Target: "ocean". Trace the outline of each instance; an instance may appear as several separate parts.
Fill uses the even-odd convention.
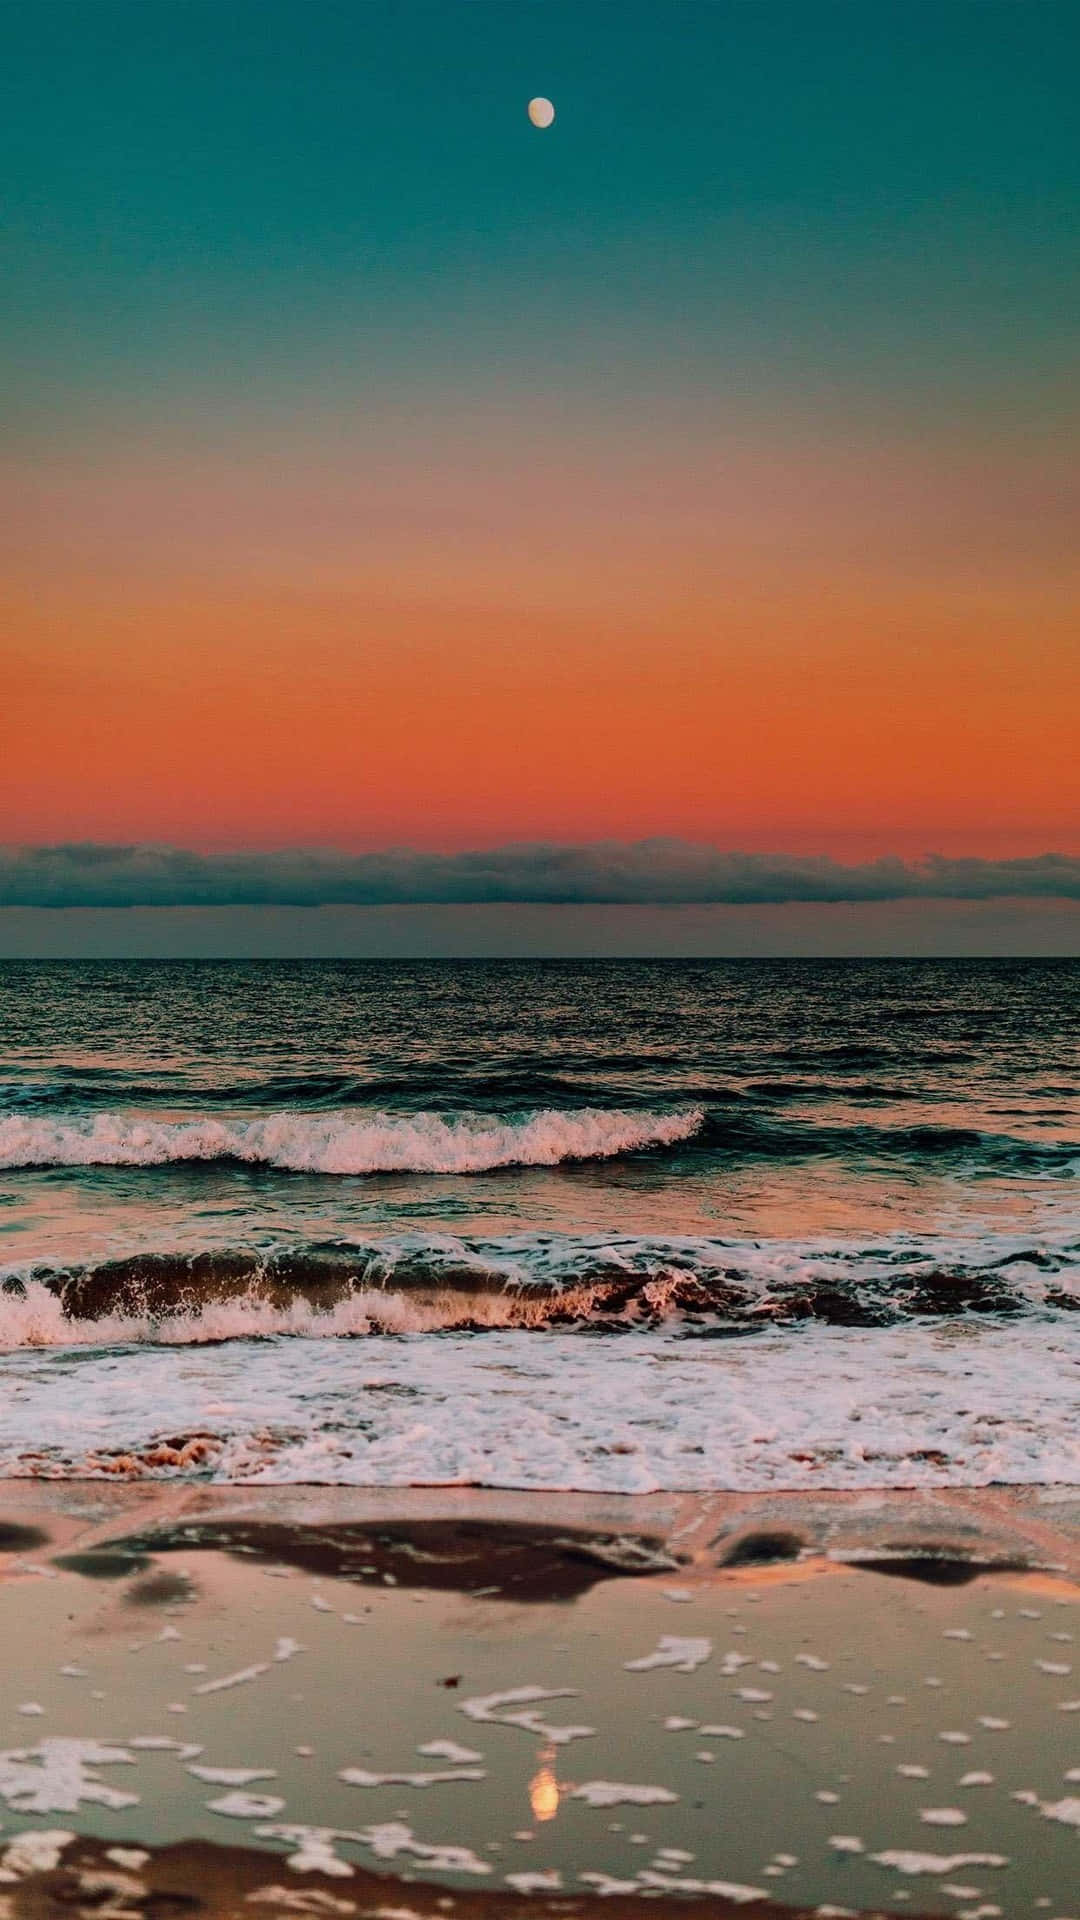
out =
[[[1065,961],[601,962],[25,962],[0,964],[0,1474],[367,1485],[455,1485],[617,1492],[1080,1483],[1080,1104],[1077,1100],[1080,964]]]

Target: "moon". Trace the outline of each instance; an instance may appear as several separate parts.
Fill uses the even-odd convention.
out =
[[[555,109],[553,103],[547,98],[543,96],[536,96],[529,101],[527,110],[529,119],[535,128],[546,129],[551,126],[555,118]]]

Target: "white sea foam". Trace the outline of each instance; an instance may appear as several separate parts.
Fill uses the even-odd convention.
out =
[[[206,1695],[229,1689],[252,1680],[270,1671],[269,1663],[259,1663],[220,1678],[199,1685],[194,1690],[197,1695]]]
[[[276,1770],[263,1769],[234,1769],[209,1766],[189,1765],[186,1771],[207,1784],[234,1787],[244,1787],[259,1781],[277,1778]]]
[[[466,1113],[450,1117],[434,1112],[399,1114],[384,1111],[290,1112],[228,1121],[203,1114],[183,1119],[156,1119],[125,1112],[103,1112],[77,1120],[10,1114],[0,1119],[0,1167],[65,1166],[150,1166],[231,1159],[283,1169],[337,1175],[406,1172],[459,1175],[512,1166],[554,1166],[566,1161],[607,1158],[648,1147],[675,1144],[696,1134],[705,1118],[700,1108],[664,1113],[586,1108],[569,1110],[547,1109],[513,1119]]]
[[[455,1741],[447,1739],[437,1739],[419,1745],[417,1751],[427,1757],[444,1759],[454,1765],[466,1765],[479,1762],[484,1758],[482,1754]]]
[[[324,1341],[304,1345],[290,1338],[192,1348],[145,1347],[135,1366],[127,1349],[80,1354],[77,1367],[63,1350],[0,1357],[0,1474],[40,1476],[191,1475],[222,1481],[372,1485],[459,1484],[614,1492],[708,1489],[978,1485],[998,1482],[1080,1485],[1080,1434],[1075,1411],[1080,1372],[1080,1330],[1069,1325],[950,1323],[860,1329],[813,1326],[737,1342],[688,1340],[669,1328],[607,1340],[573,1333],[505,1331],[360,1343]]]
[[[111,1787],[97,1778],[96,1769],[106,1765],[135,1764],[135,1756],[127,1749],[95,1740],[58,1737],[44,1739],[35,1747],[0,1751],[0,1794],[15,1811],[38,1814],[75,1812],[84,1804],[100,1805],[111,1810],[122,1810],[139,1804],[139,1795]]]
[[[531,1894],[549,1892],[557,1892],[562,1890],[562,1879],[559,1868],[539,1871],[512,1873],[505,1875],[505,1883],[522,1894]]]
[[[54,1871],[64,1850],[76,1837],[73,1833],[63,1830],[39,1830],[22,1832],[8,1841],[0,1858],[0,1881],[9,1883],[22,1877]],[[2,1910],[6,1915],[10,1910],[5,1896]]]
[[[321,1916],[323,1920],[332,1915],[355,1916],[358,1910],[355,1902],[337,1899],[322,1889],[299,1890],[273,1884],[269,1884],[248,1894],[245,1901],[249,1904],[273,1906],[277,1913],[295,1913],[307,1916]],[[412,1910],[405,1910],[406,1920],[416,1920]],[[335,1861],[332,1871],[337,1871],[343,1863]],[[346,1866],[346,1873],[352,1872]]]
[[[286,1857],[286,1863],[296,1873],[316,1872],[337,1878],[353,1877],[355,1869],[337,1853],[335,1843],[341,1840],[359,1840],[361,1836],[347,1831],[290,1823],[286,1824],[262,1826],[255,1829],[255,1837],[280,1840],[293,1849]]]
[[[670,1892],[694,1895],[713,1895],[733,1904],[751,1904],[768,1897],[761,1888],[724,1881],[708,1881],[691,1877],[682,1877],[648,1868],[640,1870],[634,1891],[649,1894],[655,1892]],[[596,1876],[581,1874],[581,1880],[595,1880]]]
[[[656,1648],[652,1653],[624,1663],[626,1670],[634,1672],[642,1672],[661,1667],[672,1667],[679,1672],[690,1673],[710,1658],[713,1649],[711,1639],[698,1637],[685,1638],[665,1635],[661,1637]]]
[[[284,1809],[286,1802],[282,1797],[274,1795],[252,1794],[236,1790],[206,1803],[209,1811],[228,1817],[243,1819],[266,1818],[272,1817]]]
[[[525,1685],[504,1692],[463,1700],[459,1709],[473,1720],[500,1725],[517,1727],[553,1745],[565,1745],[573,1740],[592,1736],[596,1730],[589,1725],[554,1725],[544,1720],[539,1711],[539,1702],[576,1696],[576,1690],[569,1688],[546,1689],[533,1685]]]
[[[550,1317],[552,1300],[509,1292],[432,1287],[407,1291],[364,1286],[324,1309],[299,1296],[283,1307],[259,1298],[256,1292],[164,1314],[115,1312],[92,1319],[69,1318],[57,1293],[37,1279],[22,1282],[22,1291],[0,1295],[0,1354],[25,1348],[179,1346],[291,1337],[315,1340],[349,1340],[377,1333],[418,1334],[453,1328],[466,1320],[473,1326],[493,1329],[538,1326]],[[583,1288],[578,1292],[569,1289],[559,1300],[565,1311],[589,1312],[595,1289]]]
[[[1007,1856],[987,1853],[965,1853],[942,1855],[903,1849],[887,1849],[869,1856],[874,1863],[896,1872],[913,1876],[949,1874],[966,1867],[1002,1868],[1010,1865]]]
[[[571,1797],[585,1802],[592,1808],[608,1809],[623,1804],[642,1806],[675,1803],[679,1797],[677,1793],[658,1785],[616,1782],[598,1778],[572,1788]]]
[[[1040,1802],[1041,1811],[1044,1817],[1070,1826],[1080,1828],[1080,1798],[1067,1797],[1055,1802]]]
[[[454,1872],[488,1876],[493,1870],[490,1864],[480,1860],[469,1847],[453,1843],[423,1843],[415,1837],[410,1826],[398,1819],[368,1826],[351,1837],[370,1849],[378,1860],[393,1860],[403,1855],[415,1857],[434,1872]]]

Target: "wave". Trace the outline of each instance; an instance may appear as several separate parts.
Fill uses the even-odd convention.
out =
[[[415,1068],[363,1076],[328,1070],[216,1079],[203,1072],[135,1072],[129,1069],[65,1069],[61,1075],[0,1082],[0,1108],[25,1113],[87,1114],[97,1111],[149,1108],[277,1109],[322,1111],[355,1108],[413,1112],[428,1104],[442,1112],[536,1111],[540,1109],[596,1105],[606,1075],[585,1069],[578,1078],[571,1072],[544,1072],[527,1062],[482,1073]]]
[[[92,1318],[71,1317],[64,1298],[39,1281],[29,1281],[18,1294],[0,1297],[0,1352],[40,1348],[218,1345],[223,1342],[285,1338],[338,1339],[538,1325],[547,1317],[539,1302],[534,1316],[495,1295],[479,1296],[466,1310],[461,1294],[432,1292],[427,1296],[358,1288],[347,1292],[332,1305],[319,1306],[301,1294],[281,1305],[265,1299],[257,1288],[231,1298],[210,1296],[200,1303],[178,1301],[171,1310],[144,1311],[117,1309]]]
[[[851,1125],[772,1120],[744,1114],[709,1113],[694,1144],[699,1148],[751,1160],[799,1160],[826,1157],[865,1162],[869,1160],[901,1160],[975,1173],[1074,1175],[1080,1165],[1080,1148],[1074,1139],[1041,1141],[969,1128],[931,1124],[878,1126],[868,1123]]]
[[[94,1113],[152,1109],[176,1111],[322,1111],[378,1108],[402,1114],[429,1108],[444,1114],[532,1112],[548,1109],[575,1111],[608,1103],[622,1110],[648,1109],[658,1098],[706,1108],[767,1108],[794,1100],[871,1100],[883,1104],[933,1100],[934,1092],[876,1081],[805,1077],[744,1080],[736,1074],[707,1077],[676,1070],[658,1077],[652,1057],[643,1076],[641,1059],[616,1072],[611,1062],[564,1061],[559,1072],[540,1070],[530,1062],[484,1071],[416,1069],[359,1076],[336,1072],[306,1072],[216,1081],[209,1077],[157,1072],[145,1075],[117,1070],[67,1070],[61,1076],[0,1082],[0,1112],[88,1117]]]
[[[930,1105],[944,1096],[933,1074],[921,1083],[912,1057],[871,1054],[873,1063],[891,1068],[889,1074],[849,1074],[840,1070],[845,1062],[792,1055],[801,1072],[762,1071],[775,1056],[731,1057],[724,1068],[703,1074],[685,1059],[648,1050],[638,1054],[561,1054],[557,1070],[532,1053],[474,1069],[432,1061],[364,1074],[328,1069],[218,1077],[201,1070],[172,1070],[65,1066],[62,1072],[0,1080],[0,1111],[65,1115],[139,1109],[328,1111],[334,1109],[503,1113],[610,1105],[638,1110],[662,1100],[720,1110],[748,1106],[766,1109],[793,1101]],[[1025,1088],[1026,1100],[1036,1093],[1070,1102],[1077,1094],[1072,1084]]]
[[[969,1242],[897,1239],[861,1247],[790,1242],[752,1243],[699,1237],[659,1238],[524,1234],[488,1240],[401,1234],[361,1244],[318,1244],[286,1248],[220,1248],[189,1252],[141,1252],[79,1268],[10,1268],[0,1283],[0,1351],[36,1346],[178,1344],[297,1335],[320,1338],[512,1328],[623,1333],[674,1325],[689,1339],[725,1338],[818,1324],[870,1328],[937,1319],[1058,1317],[1080,1310],[1080,1244],[1063,1239],[1037,1245],[990,1235]]]
[[[80,1119],[53,1120],[10,1115],[0,1120],[0,1167],[149,1166],[233,1160],[294,1171],[342,1175],[393,1173],[471,1174],[506,1167],[553,1167],[567,1161],[603,1159],[689,1140],[705,1119],[700,1107],[667,1113],[582,1108],[575,1111],[550,1109],[503,1120],[480,1114],[396,1113],[389,1112],[304,1114],[285,1112],[258,1119],[224,1119],[205,1114],[177,1120],[143,1119],[127,1113],[102,1113]]]
[[[166,1118],[124,1109],[57,1116],[8,1111],[0,1120],[0,1168],[150,1167],[235,1161],[286,1171],[339,1175],[394,1173],[464,1175],[515,1167],[544,1167],[684,1146],[694,1155],[722,1156],[727,1163],[796,1162],[824,1158],[859,1163],[900,1161],[952,1173],[1070,1177],[1080,1165],[1080,1150],[1074,1140],[1040,1139],[950,1125],[835,1123],[754,1113],[728,1093],[722,1106],[709,1105],[706,1089],[694,1088],[695,1102],[663,1111],[647,1107],[570,1105],[525,1108],[512,1112],[487,1109],[396,1111],[386,1108],[291,1109],[258,1115],[196,1111]]]

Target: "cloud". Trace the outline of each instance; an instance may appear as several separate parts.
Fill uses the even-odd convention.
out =
[[[1080,858],[1056,853],[997,861],[934,855],[915,863],[889,857],[849,866],[828,858],[724,852],[703,844],[664,838],[629,843],[603,842],[580,845],[529,844],[447,854],[397,850],[352,854],[325,849],[207,854],[166,846],[77,843],[0,850],[0,907],[75,908],[278,906],[377,906],[484,903],[681,905],[881,902],[908,899],[1080,898]]]

